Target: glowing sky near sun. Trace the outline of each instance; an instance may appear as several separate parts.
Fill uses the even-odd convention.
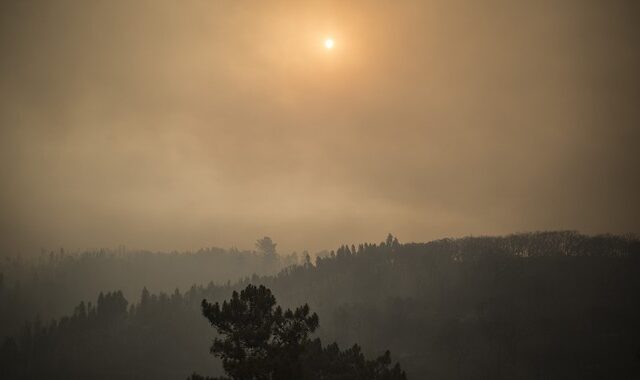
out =
[[[640,59],[637,0],[577,0],[530,2],[488,0],[326,1],[159,1],[23,1],[0,2],[0,250],[7,252],[125,246],[149,249],[195,249],[206,246],[251,248],[258,237],[271,236],[283,252],[332,248],[345,243],[380,240],[390,232],[404,241],[421,241],[448,236],[496,234],[533,230],[576,229],[587,233],[640,231],[640,178],[637,143],[640,139]]]

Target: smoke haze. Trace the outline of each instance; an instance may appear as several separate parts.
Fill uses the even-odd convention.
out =
[[[0,5],[0,240],[6,254],[58,247],[81,249],[121,245],[158,250],[191,249],[208,245],[251,247],[258,236],[272,236],[282,251],[331,248],[343,242],[375,241],[394,231],[403,241],[544,229],[575,229],[584,232],[640,232],[640,176],[637,147],[640,136],[640,51],[637,40],[640,5],[637,1],[544,1],[524,3],[495,0],[489,2],[436,0],[409,2],[298,2],[56,1],[3,1]],[[331,35],[337,44],[331,52],[324,51],[322,39]]]

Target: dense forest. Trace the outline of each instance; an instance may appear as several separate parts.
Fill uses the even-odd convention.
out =
[[[0,331],[4,337],[0,350],[0,377],[9,379],[44,378],[132,378],[183,379],[194,373],[218,376],[223,374],[222,362],[208,352],[217,335],[201,312],[202,301],[221,302],[251,284],[268,287],[285,309],[307,304],[318,315],[319,325],[315,333],[324,342],[337,342],[336,347],[347,348],[357,343],[366,357],[377,357],[390,350],[393,361],[399,362],[409,379],[491,379],[640,378],[640,240],[634,236],[589,236],[564,231],[518,234],[501,237],[472,237],[403,244],[392,236],[377,244],[345,245],[325,255],[277,256],[274,244],[261,244],[256,252],[214,249],[188,254],[165,254],[141,252],[55,253],[33,261],[11,257],[0,264]]]
[[[202,249],[196,252],[181,252],[161,253],[141,251],[129,251],[122,247],[115,250],[103,250],[70,254],[61,249],[56,252],[42,252],[37,258],[25,258],[19,255],[0,257],[0,288],[6,289],[0,296],[4,307],[13,312],[0,314],[0,336],[15,334],[25,321],[37,317],[44,320],[65,316],[82,300],[94,300],[101,291],[120,290],[127,299],[136,299],[144,287],[153,292],[171,293],[176,289],[187,289],[194,284],[205,284],[212,282],[219,284],[236,281],[241,278],[255,274],[262,275],[275,274],[283,268],[301,261],[308,253],[285,255],[276,254],[275,243],[261,238],[261,245],[254,251],[214,248]]]

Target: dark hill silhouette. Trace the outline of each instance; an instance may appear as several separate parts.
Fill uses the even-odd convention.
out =
[[[263,285],[271,289],[284,309],[307,303],[323,320],[317,332],[322,341],[335,341],[344,348],[359,343],[368,357],[389,349],[411,379],[540,379],[637,378],[640,374],[640,304],[636,301],[640,290],[640,243],[634,236],[586,236],[571,232],[547,232],[495,237],[473,237],[403,245],[392,237],[381,243],[344,246],[322,258],[287,268],[274,276],[251,276],[233,284],[194,286],[183,292],[153,294],[144,290],[138,302],[127,302],[123,293],[109,292],[98,297],[97,304],[80,304],[71,315],[50,323],[38,322],[34,315],[20,333],[5,340],[0,351],[0,378],[95,378],[184,378],[192,372],[222,376],[222,367],[207,354],[212,330],[200,314],[201,299],[220,302],[250,284]],[[15,299],[15,285],[4,280],[0,293],[2,316],[8,316],[7,300]]]

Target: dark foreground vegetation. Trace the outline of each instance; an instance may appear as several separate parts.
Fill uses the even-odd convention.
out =
[[[215,338],[210,352],[221,358],[224,370],[229,377],[204,377],[194,373],[189,380],[292,380],[406,380],[406,376],[397,363],[392,367],[389,351],[375,360],[366,360],[357,344],[345,351],[341,351],[336,343],[323,348],[320,339],[311,340],[309,335],[317,329],[319,323],[317,314],[311,314],[308,304],[298,307],[294,311],[276,306],[276,301],[270,290],[261,285],[257,287],[251,284],[239,293],[234,291],[231,299],[227,302],[211,304],[205,300],[201,301],[203,313],[221,337]]]
[[[135,301],[129,302],[123,292],[105,289],[92,304],[71,299],[75,293],[70,291],[69,299],[34,299],[28,309],[37,311],[73,301],[77,305],[71,314],[52,321],[23,310],[20,295],[37,293],[43,286],[40,280],[28,280],[3,267],[4,279],[0,281],[0,319],[7,326],[20,319],[21,329],[7,334],[0,348],[0,379],[52,378],[82,378],[103,379],[126,378],[183,379],[194,371],[202,375],[223,376],[222,363],[208,353],[213,339],[218,337],[201,313],[201,300],[222,301],[251,284],[267,286],[286,309],[307,303],[321,318],[316,334],[325,342],[337,342],[340,347],[362,346],[362,357],[377,357],[388,348],[411,379],[561,379],[640,378],[640,243],[636,237],[602,236],[590,237],[571,232],[551,232],[494,237],[447,239],[421,244],[401,244],[391,236],[383,243],[342,247],[328,256],[289,267],[272,276],[253,276],[229,284],[214,277],[222,268],[210,268],[212,283],[185,288],[183,284],[162,283],[162,290],[178,285],[183,291],[152,294],[144,288]],[[59,277],[52,269],[46,283],[54,290],[76,272],[69,271]],[[86,274],[74,287],[93,288],[91,272]],[[316,358],[323,358],[321,350],[348,351],[316,345]],[[111,289],[130,288],[131,283],[124,283]],[[196,273],[206,273],[206,266]]]

